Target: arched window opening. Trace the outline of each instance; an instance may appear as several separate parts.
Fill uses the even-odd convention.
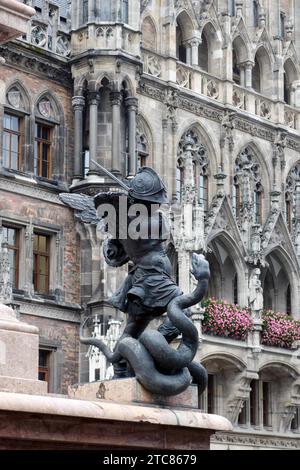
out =
[[[255,64],[252,73],[252,83],[253,89],[257,92],[262,94],[266,96],[272,96],[273,90],[273,73],[271,61],[270,56],[264,46],[261,46],[257,51],[255,57]]]
[[[138,168],[142,167],[147,166],[147,159],[149,155],[148,143],[145,135],[138,127],[137,129],[137,164]]]
[[[256,56],[255,60],[255,64],[252,73],[252,84],[253,88],[256,92],[261,93],[261,74],[260,65]]]
[[[236,51],[234,48],[232,53],[233,55],[233,80],[237,85],[241,85],[241,77],[240,68],[238,64],[238,60]]]
[[[177,23],[176,30],[176,53],[177,59],[181,62],[186,63],[187,61],[187,57],[186,48],[184,44],[183,43],[183,34],[181,26]]]
[[[201,43],[200,45],[199,43],[198,54],[198,62],[199,66],[203,71],[208,72],[209,70],[209,46],[206,34],[202,32]]]
[[[274,302],[275,293],[274,282],[273,277],[270,271],[268,270],[264,280],[263,290],[264,294],[264,309],[267,310],[274,310],[275,307]]]
[[[26,146],[30,122],[29,121],[29,103],[24,91],[18,83],[9,88],[6,94],[6,101],[4,109],[3,124],[2,159],[3,157],[2,164],[5,168],[16,171],[26,171]]]
[[[36,106],[34,134],[34,148],[33,171],[34,175],[40,178],[51,179],[63,173],[63,143],[59,136],[60,122],[61,116],[53,99],[47,94],[40,98]]]

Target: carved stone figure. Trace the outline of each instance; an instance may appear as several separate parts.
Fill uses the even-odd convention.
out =
[[[249,305],[252,311],[255,312],[260,312],[263,308],[264,299],[263,298],[263,289],[261,285],[260,277],[261,273],[260,268],[259,270],[258,268],[253,270],[250,277],[249,286]]]
[[[104,256],[107,263],[116,268],[122,266],[130,261],[133,266],[123,284],[109,300],[112,305],[129,316],[123,333],[113,352],[98,338],[84,338],[82,325],[81,338],[82,343],[97,346],[114,366],[114,378],[135,376],[149,392],[168,396],[179,394],[187,388],[193,381],[198,384],[200,392],[204,391],[207,383],[207,372],[199,363],[193,362],[198,346],[198,331],[189,318],[191,314],[190,307],[199,303],[207,291],[210,274],[208,263],[202,255],[193,254],[192,263],[192,273],[198,282],[194,292],[184,295],[171,277],[171,264],[166,252],[165,243],[168,233],[166,220],[159,209],[160,205],[168,202],[165,185],[153,169],[142,167],[128,186],[121,182],[128,193],[100,193],[93,199],[86,196],[65,194],[60,196],[64,202],[75,209],[79,218],[85,223],[104,223],[106,232],[111,230],[111,221],[107,219],[107,208],[109,203],[115,209],[117,225],[115,233],[104,242]],[[146,330],[151,320],[160,316],[167,312],[167,317],[158,330]],[[182,339],[177,351],[167,344],[174,340],[178,335],[182,335]],[[138,223],[141,235],[137,236],[129,228]],[[139,204],[138,216],[133,209]],[[127,209],[124,222],[119,223]],[[124,197],[127,203],[124,207]]]

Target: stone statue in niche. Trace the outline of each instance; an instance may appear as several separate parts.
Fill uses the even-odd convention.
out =
[[[196,288],[192,293],[184,295],[171,277],[171,264],[166,252],[165,243],[169,235],[168,224],[160,210],[161,204],[169,204],[165,186],[157,173],[152,168],[142,167],[129,184],[119,180],[119,185],[125,189],[125,193],[118,192],[100,193],[93,198],[85,195],[71,194],[60,195],[63,202],[75,209],[77,218],[85,223],[98,224],[102,222],[104,231],[108,232],[108,237],[104,243],[103,252],[108,265],[117,268],[123,266],[130,261],[133,265],[123,284],[109,300],[112,305],[129,316],[123,333],[112,352],[100,339],[83,337],[83,324],[81,328],[81,343],[98,347],[114,367],[114,378],[135,377],[150,392],[166,396],[176,395],[184,391],[192,383],[196,383],[201,394],[207,386],[207,372],[201,364],[194,361],[198,346],[198,332],[191,319],[191,307],[199,303],[207,292],[210,274],[209,265],[203,255],[192,254],[192,272],[197,282]],[[165,312],[168,316],[157,330],[150,330],[146,327],[155,318],[161,317]],[[169,344],[181,334],[182,339],[177,349],[172,348]],[[115,210],[115,227],[108,216],[110,206]],[[117,178],[101,166],[102,170],[113,179]],[[139,226],[138,234],[132,227]]]
[[[252,272],[250,276],[249,285],[249,305],[253,313],[260,313],[263,309],[264,300],[263,297],[263,289],[261,285],[260,277],[261,273],[260,269],[256,268]]]

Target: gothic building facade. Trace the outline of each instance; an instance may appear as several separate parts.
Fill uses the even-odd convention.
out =
[[[193,313],[200,335],[198,357],[209,371],[209,387],[198,404],[203,410],[228,417],[234,425],[234,433],[216,435],[211,444],[213,449],[300,448],[300,356],[297,343],[293,349],[267,346],[261,342],[262,309],[285,313],[300,321],[300,60],[300,4],[294,0],[77,0],[26,0],[36,11],[23,37],[0,47],[0,54],[6,61],[0,67],[0,208],[2,276],[0,280],[0,301],[12,304],[24,320],[40,327],[40,375],[49,381],[49,392],[65,393],[68,384],[90,379],[87,351],[79,346],[78,331],[82,315],[88,315],[103,324],[103,335],[109,317],[117,321],[123,318],[106,301],[127,273],[106,266],[101,251],[104,236],[95,227],[76,221],[73,213],[60,202],[58,193],[67,191],[95,195],[99,190],[117,188],[92,162],[97,161],[120,177],[131,178],[139,166],[153,166],[166,182],[172,204],[169,215],[174,229],[168,248],[174,267],[174,276],[184,292],[193,288],[190,266],[191,252],[203,251],[210,262],[212,274],[208,296],[253,309],[254,329],[245,342],[203,333],[203,311],[200,306]],[[258,309],[251,304],[251,281],[255,274],[263,290],[263,300]]]

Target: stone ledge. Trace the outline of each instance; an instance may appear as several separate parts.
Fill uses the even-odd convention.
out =
[[[183,392],[175,396],[166,397],[148,392],[135,378],[125,378],[116,380],[105,380],[91,383],[77,384],[69,387],[68,392],[69,397],[78,399],[87,400],[104,399],[112,402],[138,404],[148,404],[156,406],[175,408],[198,409],[198,390],[197,386],[191,386]]]
[[[163,426],[186,427],[200,430],[221,431],[232,431],[232,425],[226,418],[214,415],[208,415],[196,410],[183,410],[171,408],[163,408],[139,405],[125,404],[120,404],[103,400],[93,401],[89,401],[66,398],[58,398],[50,396],[35,396],[23,394],[0,392],[0,411],[20,412],[27,413],[92,419],[100,421],[104,420],[125,422],[130,423],[145,423]]]

